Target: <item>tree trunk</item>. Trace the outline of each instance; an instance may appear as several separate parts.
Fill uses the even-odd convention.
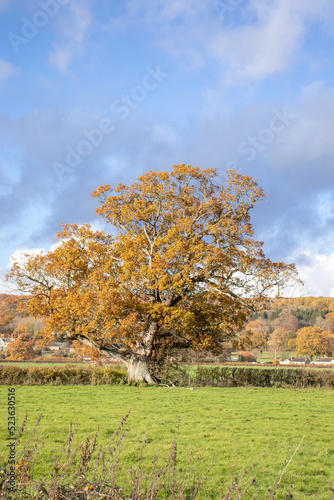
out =
[[[136,350],[130,354],[130,356],[117,352],[117,347],[103,347],[96,341],[86,338],[82,335],[76,335],[75,338],[87,345],[96,349],[101,353],[107,354],[110,358],[125,364],[127,366],[128,374],[128,381],[142,382],[143,381],[149,384],[155,384],[159,381],[155,377],[151,375],[149,367],[150,360],[152,355],[152,351],[154,339],[158,330],[158,324],[154,321],[152,321],[146,333],[138,343]]]
[[[150,324],[146,333],[141,340],[135,352],[131,356],[126,363],[128,370],[128,382],[133,381],[137,382],[144,381],[149,384],[156,384],[157,382],[154,376],[151,375],[149,367],[150,360],[152,355],[153,343],[158,330],[158,326],[157,322],[153,321]]]
[[[144,356],[138,356],[132,355],[128,362],[126,363],[128,371],[128,382],[132,381],[139,382],[143,381],[149,384],[156,384],[157,382],[150,372],[149,367],[149,363],[148,359]]]

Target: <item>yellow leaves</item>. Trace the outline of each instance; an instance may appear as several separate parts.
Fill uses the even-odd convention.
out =
[[[246,330],[240,335],[236,338],[232,340],[232,347],[237,350],[245,350],[249,348],[252,348],[254,345],[251,332]]]
[[[109,186],[111,185],[101,185],[90,195],[93,197],[100,197],[104,195],[105,193],[113,191],[111,190],[113,189]]]
[[[85,486],[84,491],[92,491],[94,490],[94,486],[89,484]]]
[[[300,329],[297,333],[297,337],[295,343],[297,349],[296,354],[304,354],[309,356],[318,355],[329,355],[329,356],[334,354],[334,336],[333,332],[327,332],[323,330],[319,327],[315,326],[313,327],[307,327]]]

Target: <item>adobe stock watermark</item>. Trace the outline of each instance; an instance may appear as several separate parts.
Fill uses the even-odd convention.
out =
[[[83,159],[91,155],[95,148],[99,147],[103,142],[105,137],[109,135],[116,130],[116,124],[108,117],[104,117],[99,121],[98,126],[90,130],[86,129],[82,130],[83,139],[79,140],[74,147],[68,145],[65,149],[65,158],[63,163],[56,161],[52,162],[52,167],[59,181],[62,181],[64,175],[71,172],[80,165]],[[112,101],[110,108],[111,112],[118,115],[119,121],[123,121],[148,97],[149,93],[158,88],[158,87],[169,74],[161,70],[159,65],[154,68],[146,66],[146,73],[143,78],[140,85],[134,86],[129,94],[123,94],[118,98]]]
[[[239,156],[245,157],[246,162],[249,163],[255,160],[259,153],[263,152],[275,139],[277,135],[283,132],[291,123],[294,120],[299,116],[288,111],[286,107],[281,110],[274,108],[273,110],[273,114],[267,127],[261,128],[255,136],[248,136],[247,140],[241,142],[237,149]],[[241,166],[238,160],[228,161],[226,168],[235,170]]]
[[[214,9],[216,12],[219,18],[223,21],[225,18],[226,13],[230,13],[234,11],[235,9],[239,7],[244,3],[245,3],[245,0],[214,0],[213,5]]]
[[[51,19],[55,17],[59,12],[61,6],[69,4],[70,0],[40,0],[38,3],[40,10],[36,11],[30,19],[26,17],[21,18],[22,23],[20,33],[11,32],[7,33],[7,37],[15,53],[18,53],[21,45],[25,45],[38,34],[39,30],[47,25]]]

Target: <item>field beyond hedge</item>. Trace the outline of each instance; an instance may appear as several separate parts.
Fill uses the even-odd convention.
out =
[[[330,489],[334,484],[333,460],[334,456],[334,403],[332,390],[267,388],[215,388],[207,387],[199,389],[151,387],[144,388],[116,385],[110,386],[16,386],[16,409],[18,423],[28,413],[28,430],[32,428],[39,414],[43,414],[40,424],[39,437],[45,443],[35,470],[37,475],[50,470],[54,449],[60,450],[66,440],[70,423],[80,423],[75,439],[76,443],[83,442],[88,434],[93,435],[99,425],[99,443],[106,444],[122,418],[131,406],[131,412],[126,424],[128,431],[122,455],[122,466],[126,469],[135,465],[140,454],[142,438],[147,431],[146,463],[148,467],[157,450],[165,458],[171,444],[179,416],[180,424],[177,436],[178,454],[177,466],[185,468],[191,448],[199,459],[199,467],[203,475],[214,455],[213,467],[208,473],[208,478],[200,498],[205,499],[221,498],[221,486],[223,479],[228,480],[232,471],[234,475],[241,475],[243,468],[256,464],[247,477],[256,481],[244,498],[268,498],[268,488],[272,488],[304,435],[304,440],[285,473],[281,485],[281,493],[275,498],[285,498],[284,493],[291,482],[295,499],[316,498],[321,500],[330,498]],[[6,403],[8,387],[1,386],[0,456],[6,457],[7,419]]]

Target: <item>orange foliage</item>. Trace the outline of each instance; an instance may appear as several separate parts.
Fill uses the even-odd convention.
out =
[[[256,362],[256,357],[252,355],[249,351],[244,351],[239,354],[241,355],[244,362]]]
[[[27,324],[23,323],[24,322],[19,322],[19,323],[15,329],[14,329],[13,333],[13,337],[17,337],[22,333],[29,334],[29,332]]]
[[[298,321],[297,317],[292,314],[291,314],[289,310],[283,310],[278,317],[274,320],[274,324],[275,328],[281,328],[286,331],[297,331],[298,329]]]
[[[16,298],[13,296],[2,294],[0,294],[0,326],[5,326],[9,324],[14,319],[15,315],[15,306]]]
[[[9,355],[10,359],[17,360],[24,360],[33,359],[36,355],[35,346],[35,342],[32,338],[30,334],[25,332],[26,333],[20,333],[18,337],[14,340],[9,343],[7,351]]]
[[[76,340],[75,339],[72,343],[72,348],[75,352],[78,357],[82,358],[86,357],[90,357],[93,361],[98,359],[100,355],[98,350],[91,347],[87,346]]]
[[[259,320],[255,320],[248,323],[246,328],[251,334],[250,336],[251,340],[251,344],[248,346],[259,349],[263,349],[265,347],[269,337],[269,328],[267,323],[263,321]]]

